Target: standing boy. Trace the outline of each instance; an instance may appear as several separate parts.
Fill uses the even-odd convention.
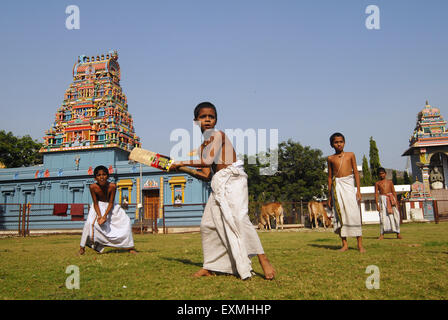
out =
[[[378,175],[381,179],[375,183],[375,198],[380,218],[380,235],[379,240],[384,239],[384,233],[396,233],[398,239],[402,239],[400,232],[400,217],[399,212],[397,206],[398,202],[393,182],[386,179],[386,170],[381,167],[378,170]]]
[[[347,237],[356,237],[358,248],[361,253],[366,252],[362,245],[362,222],[359,204],[361,200],[360,187],[360,181],[355,156],[353,152],[344,152],[345,138],[341,133],[334,133],[330,138],[330,145],[335,149],[335,154],[328,157],[328,188],[329,194],[328,203],[328,207],[334,211],[334,232],[340,235],[342,242],[342,248],[339,250],[343,252],[348,250]],[[354,183],[356,180],[356,190]]]
[[[243,279],[251,278],[251,257],[257,255],[266,279],[274,279],[275,271],[265,255],[257,233],[248,216],[248,199],[247,176],[244,170],[242,161],[236,161],[236,154],[230,141],[224,133],[215,129],[217,121],[217,114],[215,106],[208,102],[202,102],[194,109],[194,120],[198,122],[205,140],[200,147],[200,159],[180,162],[174,162],[170,168],[175,170],[181,166],[190,166],[200,168],[192,176],[205,181],[211,181],[212,192],[205,208],[201,223],[201,232],[204,262],[202,267],[194,276],[209,276],[216,272],[226,273],[238,275]]]
[[[90,247],[99,253],[103,252],[105,246],[121,248],[126,248],[132,253],[136,253],[133,240],[131,222],[126,213],[120,205],[114,203],[116,188],[116,184],[108,182],[109,174],[108,169],[104,166],[99,166],[94,169],[95,184],[90,185],[90,190],[93,202],[89,211],[88,217],[85,223],[81,239],[79,254],[84,254],[86,245]]]

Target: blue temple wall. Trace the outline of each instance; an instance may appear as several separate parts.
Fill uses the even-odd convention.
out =
[[[99,165],[111,166],[113,171],[109,181],[117,183],[123,180],[132,180],[132,189],[122,189],[122,195],[126,194],[134,205],[126,211],[133,223],[136,217],[137,181],[140,177],[141,167],[141,188],[146,180],[160,181],[163,176],[163,203],[165,207],[165,225],[169,227],[178,226],[199,226],[203,212],[203,204],[207,201],[210,191],[209,184],[182,173],[168,173],[147,166],[130,163],[127,159],[129,153],[117,148],[95,150],[83,150],[49,153],[44,154],[44,164],[30,167],[0,169],[0,214],[0,230],[16,230],[18,225],[19,206],[14,204],[32,203],[29,225],[30,230],[36,229],[82,229],[84,221],[71,221],[70,210],[66,217],[53,216],[53,203],[78,203],[91,204],[89,185],[95,182],[93,176],[88,172],[90,167],[94,168]],[[173,206],[172,199],[172,189],[169,181],[175,177],[183,177],[185,181],[183,205]],[[87,206],[85,206],[84,217],[88,217]],[[119,202],[118,190],[114,201]],[[162,226],[162,219],[158,219],[158,225]],[[43,176],[48,169],[49,177]]]

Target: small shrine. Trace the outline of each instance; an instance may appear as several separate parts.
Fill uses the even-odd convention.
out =
[[[73,68],[73,82],[65,93],[63,102],[61,107],[57,109],[55,120],[51,129],[45,132],[44,145],[40,152],[45,153],[61,151],[94,149],[116,147],[128,151],[141,146],[139,137],[135,134],[132,117],[128,110],[127,99],[120,85],[121,74],[118,62],[118,55],[116,51],[111,51],[105,55],[88,57],[84,55],[79,56]]]
[[[414,179],[422,181],[424,189],[424,195],[429,198],[434,194],[433,190],[444,190],[448,189],[448,131],[446,127],[447,122],[442,116],[439,108],[433,107],[426,101],[425,107],[418,113],[417,118],[416,126],[412,135],[409,141],[409,148],[401,156],[410,156],[413,175]]]

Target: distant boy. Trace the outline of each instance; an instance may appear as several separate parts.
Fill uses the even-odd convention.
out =
[[[386,170],[383,168],[378,168],[378,175],[380,180],[375,183],[375,198],[380,218],[380,235],[379,240],[384,239],[384,234],[389,233],[396,233],[398,239],[402,239],[402,236],[400,234],[400,216],[398,208],[398,202],[393,182],[387,179],[386,178]]]
[[[334,232],[340,235],[342,242],[341,252],[348,251],[347,237],[356,237],[358,248],[361,253],[366,252],[362,245],[362,222],[359,204],[361,200],[360,187],[360,181],[355,156],[353,152],[344,152],[345,138],[341,133],[334,133],[330,138],[330,145],[335,149],[335,154],[328,157],[328,188],[329,194],[328,203],[328,207],[333,210],[335,219],[334,224]],[[355,180],[356,182],[356,190],[355,187]]]
[[[135,252],[130,219],[120,205],[114,203],[116,188],[116,184],[108,182],[109,172],[107,168],[103,166],[99,166],[94,169],[95,184],[89,185],[93,203],[89,211],[88,217],[85,223],[81,239],[79,254],[84,254],[86,245],[100,253],[103,252],[105,246],[129,249],[130,254]]]
[[[202,268],[194,274],[195,277],[210,276],[217,272],[238,275],[243,279],[249,279],[252,275],[251,258],[257,255],[266,279],[274,279],[275,271],[264,253],[259,237],[248,216],[248,197],[247,176],[244,170],[242,161],[237,161],[234,149],[230,141],[223,132],[215,129],[217,121],[217,114],[215,106],[208,102],[202,102],[194,109],[194,120],[199,122],[204,139],[199,149],[200,160],[174,162],[170,168],[175,170],[181,166],[190,166],[200,168],[193,176],[204,181],[211,181],[212,192],[205,208],[200,227],[201,232],[204,264]]]

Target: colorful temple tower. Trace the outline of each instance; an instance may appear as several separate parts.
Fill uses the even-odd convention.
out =
[[[448,131],[446,127],[447,122],[442,116],[439,108],[433,107],[426,102],[426,104],[422,111],[418,113],[416,126],[412,136],[409,141],[409,148],[404,152],[402,156],[410,156],[411,160],[413,177],[424,183],[427,193],[431,193],[431,190],[447,189],[448,175]]]
[[[112,51],[105,55],[94,57],[79,56],[78,61],[73,68],[73,82],[65,93],[62,106],[57,110],[53,127],[47,131],[44,140],[44,146],[41,151],[45,153],[59,151],[115,147],[128,151],[140,145],[140,139],[135,135],[132,117],[128,111],[127,99],[120,85],[121,74],[118,62],[118,55],[116,51]]]
[[[143,219],[148,219],[173,228],[199,226],[210,189],[208,184],[185,174],[168,172],[130,162],[128,158],[131,150],[142,145],[135,131],[132,117],[128,110],[127,99],[120,85],[121,73],[116,50],[103,55],[94,57],[80,56],[73,68],[73,81],[65,92],[62,104],[57,110],[54,121],[50,129],[45,132],[44,143],[41,151],[43,155],[43,164],[30,167],[0,169],[0,230],[17,230],[22,208],[30,208],[29,221],[29,230],[82,229],[84,222],[78,219],[72,219],[70,208],[65,216],[54,216],[55,204],[68,204],[69,208],[73,204],[84,204],[84,217],[91,200],[89,185],[94,183],[93,170],[97,165],[104,165],[109,169],[110,181],[117,184],[116,202],[127,208],[126,212],[134,222],[139,222]]]
[[[418,192],[413,193],[422,200],[448,200],[448,131],[446,127],[447,123],[441,114],[439,108],[433,107],[426,101],[425,107],[418,113],[416,125],[413,134],[409,140],[409,147],[401,156],[410,156],[412,169],[412,174],[415,180],[419,181],[421,186]],[[443,209],[440,206],[439,210]]]

